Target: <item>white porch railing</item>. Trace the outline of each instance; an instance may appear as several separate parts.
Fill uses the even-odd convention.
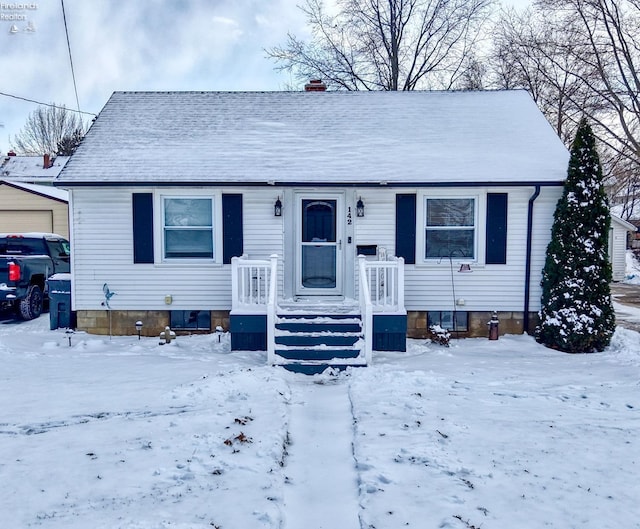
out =
[[[368,260],[363,256],[359,256],[359,265],[361,270],[360,281],[360,291],[362,295],[363,288],[368,292],[374,312],[402,313],[405,309],[404,304],[404,259],[400,257],[391,257],[386,260]],[[364,272],[364,282],[362,274]]]
[[[373,313],[377,312],[396,313],[404,313],[404,259],[400,257],[392,257],[387,260],[369,261],[363,256],[359,256],[359,300],[362,316],[362,320],[365,342],[365,356],[367,364],[371,364],[372,356],[373,328]]]
[[[385,260],[368,260],[363,256],[359,256],[359,297],[365,346],[364,353],[367,365],[371,363],[373,339],[373,313],[405,314],[404,299],[404,258],[392,257]],[[272,255],[269,260],[251,260],[246,256],[232,258],[232,311],[244,313],[267,314],[267,357],[270,364],[275,363],[275,328],[277,301],[277,255]]]
[[[269,366],[275,364],[275,332],[276,316],[277,294],[277,255],[270,255],[271,269],[271,274],[269,282],[269,293],[267,303],[267,358]]]
[[[275,324],[277,297],[277,255],[271,255],[269,260],[251,260],[246,256],[232,258],[232,311],[263,314],[267,314],[267,354],[269,363],[273,365],[275,354]]]
[[[272,287],[276,277],[277,256],[272,255],[269,260],[251,260],[246,256],[232,257],[232,310],[237,311],[241,310],[251,312],[266,313]]]

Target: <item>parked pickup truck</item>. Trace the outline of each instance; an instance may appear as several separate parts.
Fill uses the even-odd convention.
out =
[[[69,242],[59,235],[43,233],[32,233],[12,234],[0,233],[0,308],[14,310],[23,320],[30,320],[39,317],[43,309],[43,303],[48,294],[47,287],[47,279],[57,273],[68,273],[70,269],[70,249]]]

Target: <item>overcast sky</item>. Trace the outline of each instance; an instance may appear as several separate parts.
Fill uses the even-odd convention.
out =
[[[292,80],[287,74],[275,71],[273,61],[266,58],[264,49],[284,43],[288,31],[300,37],[307,35],[304,16],[296,6],[301,0],[63,0],[76,79],[80,110],[97,114],[115,90],[283,90]],[[61,0],[44,0],[29,2],[22,0],[8,0],[0,3],[0,92],[46,103],[54,103],[77,109],[64,27]],[[29,114],[37,108],[37,104],[0,95],[0,155],[11,149],[11,139],[22,129]]]
[[[290,80],[288,75],[274,71],[272,61],[265,58],[264,49],[284,42],[288,30],[300,35],[305,34],[304,16],[296,6],[296,0],[64,0],[67,23],[81,111],[98,113],[113,91],[130,90],[282,90]],[[54,102],[77,110],[60,0],[45,0],[29,3],[19,0],[8,0],[0,4],[0,92],[48,103]],[[21,130],[29,114],[39,105],[0,95],[0,154],[10,150],[10,139]],[[29,5],[36,9],[19,9]],[[18,32],[10,33],[13,25]],[[6,5],[16,4],[16,10]]]

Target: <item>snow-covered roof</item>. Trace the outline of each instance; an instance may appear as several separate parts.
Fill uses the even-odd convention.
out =
[[[637,231],[637,227],[631,223],[622,219],[619,217],[615,215],[611,215],[611,221],[619,225],[624,229],[628,231],[635,232]]]
[[[612,205],[610,209],[612,214],[617,216],[621,218],[625,217],[632,221],[638,221],[640,218],[640,201],[635,200],[630,204],[618,204]]]
[[[48,185],[31,184],[29,183],[6,180],[0,180],[0,184],[5,184],[15,188],[19,189],[45,197],[68,203],[68,192],[64,190]]]
[[[51,183],[54,178],[57,177],[69,159],[69,156],[58,156],[53,159],[53,163],[49,168],[44,168],[44,160],[43,156],[7,156],[0,158],[0,178],[16,181],[39,182],[44,182]]]
[[[422,184],[539,182],[552,184],[565,180],[569,154],[526,91],[420,92],[340,92],[115,92],[54,184],[59,186],[148,183],[209,183],[299,185],[366,184],[412,185]]]

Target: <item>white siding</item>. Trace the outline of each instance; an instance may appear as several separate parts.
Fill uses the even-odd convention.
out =
[[[612,266],[612,278],[615,282],[624,280],[626,273],[626,263],[627,235],[629,230],[635,231],[635,227],[625,222],[618,219],[612,218],[611,227],[609,234],[609,256]]]
[[[282,190],[257,188],[246,190],[234,190],[235,193],[243,192],[243,218],[244,240],[244,254],[251,259],[267,259],[274,254],[278,255],[278,295],[282,296],[283,274],[283,217],[274,217],[274,205],[278,196],[282,197]],[[283,214],[287,214],[286,208]]]
[[[365,209],[365,216],[361,218],[355,218],[355,245],[375,245],[379,247],[384,247],[388,255],[395,255],[395,204],[397,189],[365,189],[358,190],[354,200],[361,196]]]
[[[540,301],[542,290],[540,283],[546,258],[546,250],[551,238],[551,231],[553,223],[553,217],[557,203],[562,194],[563,188],[557,187],[555,188],[542,188],[541,194],[536,200],[534,204],[533,215],[533,227],[531,273],[530,310],[538,310],[541,308]]]
[[[132,206],[131,188],[75,188],[72,195],[73,229],[74,310],[101,310],[104,297],[102,287],[105,282],[115,295],[110,302],[113,310],[229,310],[231,306],[231,264],[186,262],[168,264],[160,262],[160,229],[156,221],[156,264],[133,264]],[[534,187],[513,187],[466,190],[479,198],[478,233],[478,259],[472,263],[472,274],[457,273],[459,264],[454,263],[455,298],[466,301],[458,310],[486,310],[523,311],[528,202]],[[293,211],[286,200],[282,217],[274,217],[273,206],[278,195],[283,198],[288,194],[277,188],[221,189],[203,187],[189,190],[191,196],[198,193],[216,197],[216,222],[221,223],[220,195],[225,192],[243,194],[244,253],[250,258],[266,259],[275,252],[279,257],[279,296],[283,294],[285,242],[283,232],[289,234]],[[373,244],[386,249],[388,255],[395,255],[395,193],[416,193],[418,202],[434,193],[442,195],[443,190],[425,189],[382,189],[363,188],[346,190],[347,205],[353,205],[359,196],[365,204],[365,217],[353,219],[353,240],[347,254],[349,259],[356,260],[356,246]],[[449,260],[425,263],[421,259],[422,217],[418,206],[416,264],[406,265],[406,305],[408,310],[451,310],[454,303]],[[554,211],[561,187],[543,188],[534,205],[534,222],[530,309],[539,310],[540,288],[539,284]],[[508,192],[507,265],[484,265],[485,212],[483,202],[486,192]],[[346,282],[352,281],[353,292],[357,292],[357,267],[347,268]],[[156,194],[171,195],[172,189],[162,187]],[[154,192],[153,188],[137,188],[135,192]],[[172,305],[165,304],[166,295],[172,295]]]
[[[201,263],[184,261],[179,263],[161,263],[158,258],[161,232],[156,221],[155,228],[156,264],[133,264],[132,190],[124,188],[81,188],[73,190],[73,218],[74,228],[73,249],[74,271],[73,310],[100,310],[104,301],[103,284],[107,283],[111,291],[116,293],[109,304],[113,310],[227,310],[231,308],[231,266],[218,263]],[[244,229],[244,252],[253,258],[264,258],[274,253],[282,254],[282,233],[278,219],[273,217],[273,203],[270,194],[257,190],[245,192],[243,201]],[[222,192],[239,193],[237,189],[223,190],[203,187],[190,193],[220,196]],[[218,199],[216,217],[220,230],[221,208]],[[171,195],[172,189],[162,188],[162,195]],[[173,302],[169,305],[165,304],[166,295],[171,295]],[[154,190],[138,188],[135,192],[151,192]],[[159,221],[158,208],[154,207],[155,218]],[[217,252],[221,261],[222,249],[217,247]]]
[[[499,310],[504,311],[522,311],[524,306],[526,241],[527,231],[527,207],[534,188],[471,190],[470,194],[480,193],[479,203],[486,191],[508,193],[507,246],[507,265],[484,265],[485,210],[481,207],[478,223],[478,259],[471,262],[472,273],[458,273],[460,259],[453,258],[453,286],[451,264],[448,258],[444,258],[439,262],[423,263],[420,248],[416,254],[416,265],[407,265],[405,279],[406,310],[454,310],[454,289],[456,300],[464,300],[464,305],[458,305],[456,310],[477,311]],[[553,213],[562,188],[543,188],[534,205],[534,227],[532,243],[532,256],[530,310],[539,310],[541,291],[539,283],[550,233]],[[419,211],[417,221],[418,229],[417,238],[420,242],[423,222]],[[418,202],[432,191],[424,190],[424,194],[418,191]]]
[[[458,190],[450,189],[363,189],[357,191],[355,196],[361,196],[365,207],[365,218],[356,219],[355,240],[356,245],[374,244],[385,247],[389,255],[395,255],[395,193],[417,193],[417,241],[416,264],[406,264],[405,289],[406,309],[411,310],[452,310],[454,301],[449,258],[445,258],[440,262],[422,263],[422,250],[420,240],[423,235],[423,221],[420,203],[427,196],[445,196],[457,195],[478,196],[479,207],[478,230],[478,259],[472,263],[472,274],[458,273],[460,259],[454,258],[453,271],[455,298],[464,300],[464,306],[456,306],[457,310],[478,311],[500,310],[505,311],[522,311],[524,307],[526,244],[528,202],[534,191],[534,187],[490,188]],[[530,290],[530,311],[539,310],[541,293],[540,280],[556,204],[562,192],[562,187],[541,188],[541,193],[534,203],[533,217],[532,258]],[[507,265],[484,265],[485,224],[486,212],[484,206],[484,198],[487,192],[496,193],[508,193]],[[357,286],[357,268],[354,280]]]

